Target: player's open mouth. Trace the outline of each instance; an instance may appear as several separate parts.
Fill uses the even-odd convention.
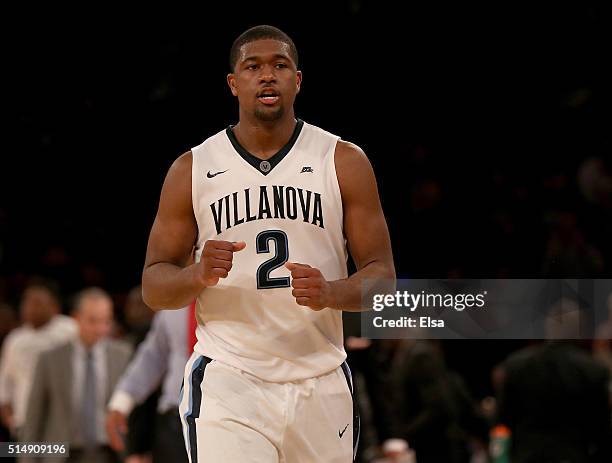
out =
[[[267,105],[272,105],[276,103],[277,103],[280,98],[280,96],[275,92],[269,91],[265,91],[257,97],[260,102]]]

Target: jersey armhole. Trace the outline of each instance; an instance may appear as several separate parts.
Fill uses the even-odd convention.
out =
[[[339,209],[341,216],[341,221],[343,232],[344,234],[344,215],[342,197],[336,169],[336,164],[335,160],[336,156],[336,151],[338,144],[338,142],[342,140],[340,137],[336,137],[332,144],[331,153],[328,157],[328,161],[330,164],[329,168],[332,175],[331,181],[332,185],[332,190]]]
[[[191,149],[192,158],[191,179],[191,191],[192,209],[196,223],[198,232],[196,239],[195,253],[194,258],[195,262],[199,262],[200,252],[200,235],[201,225],[198,216],[196,198],[199,197],[197,189],[198,185],[196,182],[198,169],[197,168],[197,163],[196,159],[198,158],[199,146]]]

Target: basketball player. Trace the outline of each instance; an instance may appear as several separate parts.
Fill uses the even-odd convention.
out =
[[[359,435],[358,418],[352,399],[353,386],[343,346],[341,311],[361,311],[361,281],[366,278],[395,278],[390,242],[371,165],[361,149],[321,129],[295,118],[293,104],[302,82],[295,45],[284,32],[269,26],[258,26],[244,32],[234,43],[230,55],[231,72],[226,80],[239,105],[239,121],[178,158],[170,168],[162,190],[158,213],[151,231],[143,277],[143,298],[154,310],[183,307],[197,297],[198,343],[186,366],[180,411],[190,463],[247,462],[267,463],[288,462],[351,463]],[[347,279],[347,243],[358,271]],[[197,263],[187,264],[194,246]]]

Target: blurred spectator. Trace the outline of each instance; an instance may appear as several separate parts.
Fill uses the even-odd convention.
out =
[[[121,451],[129,455],[125,463],[151,461],[151,455],[155,441],[156,428],[151,424],[156,422],[158,401],[160,394],[159,386],[148,398],[134,408],[129,415],[127,426],[128,431],[125,437],[125,449]],[[142,290],[140,284],[130,290],[123,303],[123,324],[126,329],[121,338],[132,346],[134,350],[144,341],[150,328],[154,313],[142,300]]]
[[[398,420],[395,435],[408,441],[410,446],[415,452],[418,463],[469,463],[472,454],[471,442],[485,442],[487,430],[485,421],[478,412],[478,408],[460,377],[446,368],[441,354],[434,344],[428,341],[404,340],[398,351],[393,369],[395,389],[398,395],[394,402]]]
[[[18,324],[16,312],[8,304],[0,303],[0,353],[1,351],[3,342],[8,333],[14,329]],[[9,441],[11,440],[10,432],[1,419],[0,420],[0,442]],[[2,296],[2,279],[0,279],[0,299]],[[15,459],[9,459],[7,463],[12,463]]]
[[[571,463],[602,462],[611,462],[610,446],[612,441],[610,423],[611,411],[608,391],[609,373],[586,353],[569,341],[555,341],[529,347],[511,355],[501,366],[501,387],[499,395],[499,421],[510,428],[512,463],[565,462]],[[549,317],[546,323],[546,337],[559,339],[575,335],[580,315],[580,310],[565,312],[562,318]]]
[[[19,429],[24,423],[27,401],[31,386],[35,367],[38,355],[44,350],[55,346],[74,337],[77,330],[74,321],[70,318],[60,314],[61,310],[58,293],[53,283],[43,280],[33,280],[25,289],[22,296],[20,308],[20,313],[23,325],[10,333],[5,340],[0,361],[0,409],[3,422],[15,437]]]
[[[612,207],[612,175],[608,172],[602,159],[594,156],[583,161],[578,170],[577,179],[581,194],[589,202],[604,207],[608,208]]]
[[[127,418],[136,404],[141,403],[162,383],[162,392],[158,405],[158,413],[153,461],[157,463],[188,461],[178,412],[179,392],[186,362],[193,349],[194,338],[188,331],[190,324],[190,317],[195,317],[193,306],[185,309],[162,311],[155,316],[152,328],[117,385],[108,406],[107,428],[111,446],[117,451],[124,452],[123,436],[127,431]]]
[[[15,311],[10,305],[0,302],[0,349],[1,349],[3,342],[6,337],[13,329],[17,327],[18,323],[17,316]]]
[[[357,454],[357,461],[368,461],[369,454],[375,454],[383,441],[392,437],[389,416],[393,412],[391,399],[386,392],[386,383],[389,377],[390,360],[392,352],[389,341],[373,340],[349,335],[344,341],[355,385],[356,397],[360,411],[360,442]],[[351,315],[347,319],[359,317]],[[350,333],[349,329],[344,333]]]
[[[604,267],[604,262],[602,254],[598,249],[587,242],[583,234],[578,228],[576,215],[571,212],[560,212],[551,214],[550,221],[552,228],[548,240],[543,270],[544,276],[553,277],[591,278],[601,273]]]
[[[127,325],[128,331],[124,339],[135,347],[143,341],[149,330],[155,313],[145,304],[142,298],[142,289],[140,285],[131,289],[127,297],[124,310],[125,324]]]
[[[73,314],[78,326],[78,338],[43,352],[40,356],[35,369],[35,377],[29,398],[26,420],[20,437],[23,442],[68,442],[70,446],[70,457],[63,460],[51,459],[55,462],[62,461],[87,463],[118,462],[116,454],[107,446],[108,440],[104,425],[104,411],[111,393],[129,360],[131,349],[127,344],[108,339],[113,319],[113,304],[109,294],[98,288],[89,288],[79,293],[75,300]]]

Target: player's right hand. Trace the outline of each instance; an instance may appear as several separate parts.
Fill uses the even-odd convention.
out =
[[[106,419],[106,429],[109,441],[109,444],[112,449],[119,453],[123,452],[125,448],[124,439],[128,431],[127,418],[124,414],[116,410],[112,410],[108,412]]]
[[[219,278],[226,278],[232,268],[233,254],[244,249],[246,245],[245,241],[235,242],[216,240],[207,240],[202,251],[200,262],[196,266],[196,277],[205,287],[217,285]]]

